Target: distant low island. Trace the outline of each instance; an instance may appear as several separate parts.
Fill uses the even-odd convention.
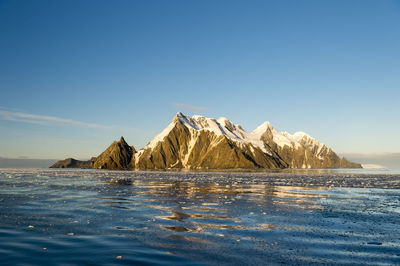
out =
[[[122,136],[119,141],[114,141],[102,154],[87,161],[81,161],[70,158],[56,162],[49,168],[84,168],[107,169],[142,170],[167,169],[273,169],[296,168],[362,168],[361,164],[348,161],[346,158],[341,158],[330,148],[303,132],[292,134],[277,131],[269,122],[265,122],[249,134],[239,125],[233,123],[225,118],[214,119],[201,116],[189,117],[179,112],[165,129],[143,148],[138,151],[132,146],[128,145]]]

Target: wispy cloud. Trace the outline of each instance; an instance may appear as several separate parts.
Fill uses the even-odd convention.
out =
[[[181,109],[185,109],[195,111],[205,111],[208,109],[204,107],[199,107],[185,104],[181,103],[174,103],[174,106]]]
[[[114,127],[90,123],[83,122],[69,119],[60,118],[60,117],[40,115],[12,111],[0,110],[0,119],[3,120],[14,121],[18,122],[35,124],[46,125],[52,125],[57,124],[59,125],[72,126],[89,128],[106,129],[110,129]]]

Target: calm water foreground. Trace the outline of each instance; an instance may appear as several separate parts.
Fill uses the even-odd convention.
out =
[[[396,172],[340,171],[292,171],[256,173],[123,172],[119,171],[26,169],[0,169],[0,265],[118,265],[122,264],[201,265],[261,265],[278,264],[301,265],[317,264],[388,265],[400,264],[400,174]]]

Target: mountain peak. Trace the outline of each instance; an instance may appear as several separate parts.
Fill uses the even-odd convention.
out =
[[[301,131],[297,132],[292,135],[293,139],[294,139],[299,142],[300,141],[305,138],[313,141],[317,141],[318,142],[317,140],[306,133]]]
[[[297,131],[299,132],[296,132],[292,135],[301,137],[308,136],[308,137],[310,136],[306,133],[302,131]]]
[[[122,136],[119,141],[114,141],[105,151],[95,158],[93,164],[93,168],[119,169],[125,169],[130,167],[129,165],[132,157],[135,152],[135,149],[127,144]]]
[[[181,112],[177,112],[175,116],[176,117],[181,117],[186,116]]]
[[[261,136],[263,134],[269,129],[272,131],[272,130],[276,130],[275,129],[269,121],[266,121],[263,123],[255,129],[253,130],[252,134],[259,136]]]
[[[225,117],[220,117],[216,120],[219,122],[221,122],[219,123],[226,121],[230,121]]]
[[[179,122],[179,121],[183,123],[187,122],[191,119],[189,118],[191,117],[187,116],[181,112],[180,112],[176,113],[176,114],[173,119],[172,122]]]

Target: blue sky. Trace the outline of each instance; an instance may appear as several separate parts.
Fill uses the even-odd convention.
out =
[[[4,1],[0,0],[0,157],[59,158],[69,157],[88,158],[101,152],[115,139],[122,135],[136,148],[141,148],[166,126],[178,110],[189,115],[199,114],[216,118],[223,116],[251,131],[264,121],[270,121],[278,130],[291,132],[304,131],[341,153],[367,153],[400,152],[399,132],[400,96],[400,1],[349,1],[221,1]]]

